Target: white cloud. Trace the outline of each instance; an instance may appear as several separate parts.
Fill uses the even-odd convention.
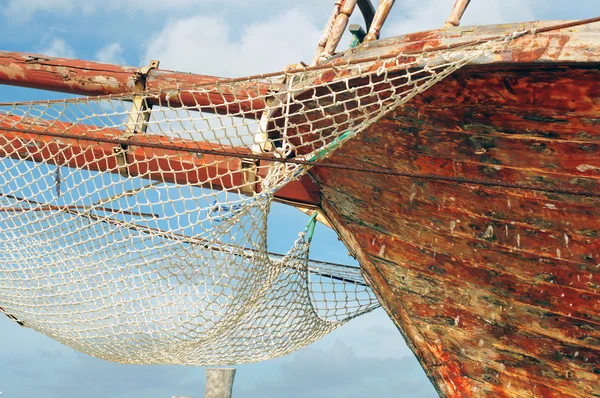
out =
[[[85,1],[75,0],[8,0],[2,12],[6,19],[12,22],[23,23],[28,21],[37,14],[67,15],[81,13],[89,14],[93,12],[109,11],[113,12],[122,11],[139,14],[149,14],[163,12],[174,12],[192,9],[198,10],[213,5],[221,7],[229,5],[237,7],[253,7],[251,3],[246,0],[172,0],[168,1],[160,0],[89,0]]]
[[[311,15],[313,20],[320,20],[324,23],[333,5],[333,1],[313,0],[305,0],[301,2],[294,0],[252,0],[129,0],[90,0],[86,1],[72,0],[4,0],[5,5],[1,11],[9,22],[26,22],[37,13],[41,14],[68,15],[82,13],[120,13],[152,15],[152,14],[175,15],[187,12],[189,16],[201,12],[207,14],[229,14],[233,11],[241,10],[265,14],[296,7]],[[481,24],[524,21],[537,19],[584,18],[594,15],[599,6],[598,0],[572,0],[567,7],[564,1],[556,0],[481,0],[471,2],[464,19],[465,24]],[[389,28],[396,22],[405,21],[405,25],[395,24],[402,29],[396,32],[420,31],[443,26],[453,4],[453,0],[398,0],[392,11],[394,15],[389,19],[396,20],[387,26],[387,32],[393,32]]]
[[[385,37],[408,33],[441,28],[450,14],[454,2],[446,0],[401,0],[393,9],[389,19],[389,23],[383,28]],[[532,0],[486,0],[471,2],[461,21],[461,26],[504,23],[511,22],[526,21],[535,19],[530,2]]]
[[[252,24],[244,27],[238,39],[231,37],[231,28],[227,21],[217,17],[195,16],[170,22],[159,32],[150,39],[144,50],[142,64],[146,64],[151,59],[161,59],[161,68],[172,69],[221,76],[238,76],[280,70],[287,65],[301,61],[310,61],[321,31],[307,15],[298,9],[292,9],[281,15],[274,15],[270,20]]]
[[[121,45],[117,42],[113,42],[100,49],[96,54],[95,57],[99,62],[114,64],[118,64],[121,65],[126,63],[123,56],[123,49]]]
[[[238,7],[251,6],[247,0],[171,0],[167,1],[161,0],[130,0],[126,1],[118,0],[110,0],[107,2],[109,7],[116,9],[123,9],[131,11],[144,12],[156,12],[166,10],[186,9],[195,8],[199,10],[208,5],[221,3],[221,5],[225,5],[232,4]]]
[[[74,48],[68,44],[65,40],[59,38],[55,38],[50,41],[47,45],[41,48],[38,52],[44,55],[62,58],[74,58],[76,57]]]
[[[33,15],[39,12],[70,12],[76,3],[72,0],[29,0],[25,1],[19,0],[9,0],[3,10],[3,13],[7,20],[25,22],[31,19]]]

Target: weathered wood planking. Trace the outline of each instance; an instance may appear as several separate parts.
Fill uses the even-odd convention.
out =
[[[543,51],[529,54],[513,51],[511,61],[465,68],[394,112],[337,151],[329,161],[340,164],[483,180],[499,183],[493,186],[315,167],[312,173],[322,186],[323,208],[351,251],[355,253],[384,306],[408,342],[441,395],[453,397],[473,396],[576,397],[600,396],[600,82],[600,57],[558,63],[562,53],[554,47],[573,47],[568,38],[556,41],[540,38],[527,40],[548,44]],[[543,190],[508,188],[502,183],[535,185]],[[415,47],[418,39],[395,38],[389,47],[400,46],[407,40]],[[424,41],[430,43],[435,34],[429,33]],[[533,64],[537,58],[545,58],[544,64]],[[576,57],[573,48],[567,57]],[[565,189],[581,194],[566,194]]]

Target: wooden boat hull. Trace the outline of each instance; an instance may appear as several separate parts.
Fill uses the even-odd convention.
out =
[[[535,38],[523,38],[506,52],[459,71],[389,115],[337,151],[329,161],[365,170],[345,170],[317,167],[312,172],[322,189],[322,206],[335,229],[358,259],[385,309],[397,325],[441,395],[454,397],[471,396],[600,397],[600,144],[600,24],[562,31]],[[453,35],[474,36],[520,29],[515,25],[430,32],[383,41],[367,51],[384,53],[442,43]],[[387,173],[372,172],[383,168]]]

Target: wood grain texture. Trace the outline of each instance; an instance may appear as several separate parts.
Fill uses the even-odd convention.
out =
[[[497,63],[464,69],[392,113],[337,151],[329,161],[340,164],[505,182],[542,185],[546,191],[510,188],[322,168],[314,168],[312,173],[321,186],[324,210],[346,244],[360,261],[369,281],[441,395],[452,397],[585,397],[600,396],[600,197],[556,193],[552,189],[581,189],[600,194],[600,57],[596,62],[543,64]]]

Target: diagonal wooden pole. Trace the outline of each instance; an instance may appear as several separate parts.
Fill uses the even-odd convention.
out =
[[[446,26],[460,26],[460,21],[464,13],[470,2],[470,0],[456,0],[455,4],[447,21],[446,22]]]

